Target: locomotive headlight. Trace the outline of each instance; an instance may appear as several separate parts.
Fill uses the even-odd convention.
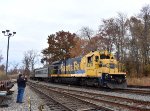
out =
[[[126,74],[125,77],[126,79]]]

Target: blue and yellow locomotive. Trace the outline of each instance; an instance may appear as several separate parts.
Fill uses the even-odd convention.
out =
[[[37,74],[38,71],[39,73],[40,77],[48,77],[46,78],[53,82],[61,82],[70,84],[89,85],[93,85],[112,88],[125,88],[127,87],[126,78],[126,73],[122,72],[119,71],[118,61],[117,61],[113,55],[107,51],[101,51],[103,52],[97,51],[93,51],[95,52],[91,52],[83,57],[72,58],[60,61],[53,62],[49,67],[45,68],[45,74],[47,74],[47,76],[44,76],[44,73],[40,73],[40,71],[38,70],[43,70],[43,68],[39,69],[36,69],[35,72],[35,77],[38,77]]]

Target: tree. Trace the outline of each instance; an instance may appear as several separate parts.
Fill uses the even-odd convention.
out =
[[[141,21],[141,20],[136,17],[131,17],[128,22],[130,35],[131,35],[129,41],[129,55],[127,59],[128,63],[129,61],[128,65],[129,63],[128,67],[131,67],[127,69],[131,70],[127,72],[133,73],[133,72],[138,75],[140,72],[140,62],[142,58],[141,57],[141,45],[140,41],[141,41],[140,39],[142,34],[143,26],[142,22]]]
[[[24,68],[24,74],[29,75],[31,71],[32,73],[34,71],[34,67],[38,60],[38,56],[39,56],[37,52],[38,51],[30,50],[24,53],[24,57],[22,61]]]
[[[19,70],[18,68],[19,64],[20,63],[14,63],[13,62],[12,67],[9,72],[11,74],[18,74]]]
[[[6,67],[2,64],[1,66],[0,64],[0,71],[4,72],[5,68]]]
[[[30,59],[29,58],[30,62],[30,70],[33,72],[35,68],[35,65],[38,61],[39,54],[36,52],[38,51],[30,50],[26,53],[28,53],[28,56]]]
[[[29,76],[30,72],[30,59],[27,53],[25,51],[24,57],[22,61],[24,68],[24,74]]]
[[[49,44],[48,48],[47,48],[43,50],[42,51],[43,56],[42,61],[47,61],[49,64],[54,61],[66,59],[71,57],[71,56],[70,52],[73,47],[74,49],[75,43],[76,45],[75,41],[76,35],[75,33],[71,34],[70,32],[58,31],[60,32],[56,32],[56,34],[52,34],[49,36],[48,37],[48,46]]]
[[[129,46],[129,54],[127,58],[128,63],[130,68],[127,69],[131,70],[129,72],[137,74],[137,76],[148,75],[148,73],[150,73],[150,40],[150,9],[149,5],[147,5],[143,7],[139,15],[137,16],[133,16],[128,20],[129,32],[130,34],[128,48]]]
[[[116,23],[114,18],[109,18],[111,19],[108,19],[104,20],[106,19],[102,20],[102,23],[104,24],[100,25],[99,30],[99,35],[104,38],[106,39],[107,50],[110,52],[111,52],[115,49],[112,48],[115,47],[115,41],[117,44],[116,40],[117,42],[116,38],[118,37],[119,33],[119,28],[117,24]]]
[[[82,38],[83,37],[86,39],[92,40],[91,39],[94,34],[94,31],[88,27],[86,25],[84,28],[83,26],[80,30]]]
[[[126,57],[125,56],[127,51],[127,47],[128,41],[127,32],[128,28],[127,19],[126,15],[122,13],[118,13],[118,17],[116,19],[116,23],[118,28],[118,32],[116,33],[118,33],[115,39],[115,44],[118,56],[119,57],[117,57],[119,61],[123,63],[124,62]]]
[[[115,18],[104,19],[102,22],[104,24],[100,25],[99,30],[99,35],[104,38],[105,38],[106,43],[107,47],[107,49],[109,52],[116,51],[117,59],[121,62],[123,63],[125,61],[125,57],[127,49],[128,38],[127,35],[127,27],[128,29],[127,19],[126,15],[122,13],[118,13],[118,16]]]
[[[70,55],[72,58],[84,55],[86,53],[84,49],[86,48],[84,48],[85,42],[85,40],[78,37],[77,37],[73,40],[75,40],[74,43],[75,41],[75,45],[70,51]]]
[[[147,5],[143,7],[140,14],[140,17],[142,21],[144,26],[143,27],[142,42],[143,50],[142,55],[143,53],[143,64],[146,65],[150,62],[149,53],[150,55],[150,6],[148,5]]]
[[[84,28],[83,26],[80,30],[80,35],[82,39],[83,41],[84,39],[84,48],[86,48],[84,52],[87,52],[85,53],[95,50],[95,48],[93,48],[93,44],[91,40],[94,34],[94,31],[90,28],[86,26]]]
[[[91,43],[93,43],[93,49],[98,50],[106,50],[107,48],[108,39],[107,39],[103,37],[99,34],[95,35],[91,40]]]

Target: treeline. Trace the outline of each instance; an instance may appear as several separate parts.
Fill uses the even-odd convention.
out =
[[[80,33],[78,34],[62,31],[57,32],[48,36],[48,47],[42,50],[43,57],[41,61],[42,63],[46,63],[49,64],[54,61],[65,59],[72,57],[80,56],[84,55],[92,50],[107,50],[111,52],[115,52],[116,57],[119,61],[125,65],[126,72],[131,76],[138,76],[138,77],[150,75],[150,6],[146,5],[141,9],[137,15],[129,17],[122,13],[118,13],[118,16],[112,18],[104,19],[101,21],[97,32],[92,30],[88,27],[84,27],[80,30],[79,31]]]
[[[15,75],[21,73],[27,75],[25,76],[29,76],[29,74],[33,73],[34,69],[35,69],[35,65],[38,64],[40,55],[36,50],[31,50],[33,49],[29,50],[25,52],[24,51],[24,55],[22,59],[22,63],[14,63],[16,62],[12,63],[8,63],[8,72],[6,73],[9,75]],[[0,51],[0,78],[1,77],[2,77],[1,75],[6,75],[5,72],[6,72],[6,68],[4,64],[2,63],[3,57]],[[10,67],[11,65],[11,68],[9,68]]]

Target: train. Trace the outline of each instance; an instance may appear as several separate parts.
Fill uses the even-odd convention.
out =
[[[49,82],[62,83],[72,84],[83,85],[92,86],[105,87],[113,89],[123,89],[127,87],[126,76],[126,72],[121,72],[119,68],[119,62],[118,62],[113,54],[107,51],[91,51],[91,52],[82,57],[69,58],[67,59],[56,61],[51,64],[48,66],[40,68],[38,68],[34,70],[34,74],[32,75],[31,79],[46,80],[51,81]]]

